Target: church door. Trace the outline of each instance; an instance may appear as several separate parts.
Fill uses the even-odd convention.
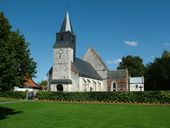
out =
[[[57,91],[63,91],[63,85],[62,84],[58,84],[57,87]]]

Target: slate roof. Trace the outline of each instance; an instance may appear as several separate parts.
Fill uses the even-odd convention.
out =
[[[69,13],[67,12],[64,19],[63,23],[61,27],[60,32],[65,32],[69,31],[73,33],[73,30],[71,22],[69,17]]]
[[[53,44],[53,48],[67,48],[69,47],[75,49],[76,41],[76,36],[74,34],[70,18],[69,17],[68,11],[66,14],[63,22],[59,33],[56,33],[56,41],[54,45]]]
[[[128,76],[128,70],[126,69],[119,69],[121,70],[112,71],[108,71],[108,78],[113,78],[117,79],[124,78]]]
[[[144,83],[144,77],[130,77],[130,83],[135,84],[139,84]]]
[[[76,59],[73,63],[73,65],[72,69],[74,69],[74,71],[79,73],[80,76],[84,77],[88,77],[94,79],[102,80],[102,79],[92,66],[91,64],[81,59],[77,58]]]
[[[52,79],[50,83],[53,84],[57,83],[60,84],[64,84],[62,83],[67,84],[72,84],[72,81],[69,79],[53,79],[53,81]]]

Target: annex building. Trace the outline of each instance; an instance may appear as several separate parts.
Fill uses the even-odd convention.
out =
[[[68,11],[66,14],[60,30],[56,35],[56,41],[53,46],[53,64],[48,73],[48,90],[51,91],[64,91],[71,92],[71,91],[75,92],[80,91],[80,92],[89,91],[129,91],[129,84],[128,80],[129,78],[127,69],[118,70],[114,71],[110,71],[105,64],[101,58],[95,51],[93,48],[88,48],[86,52],[82,58],[77,58],[76,55],[76,36],[74,33],[72,25],[69,16]]]

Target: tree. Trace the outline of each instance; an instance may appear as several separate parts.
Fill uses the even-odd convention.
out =
[[[39,85],[46,86],[47,86],[48,82],[47,80],[42,80],[39,84]]]
[[[5,18],[3,13],[1,11],[0,14],[0,40],[3,40],[1,39],[6,40],[7,40],[8,35],[9,37],[11,26],[8,21],[9,20]]]
[[[155,57],[154,62],[147,64],[147,66],[145,76],[145,82],[146,80],[145,89],[148,90],[170,90],[170,52],[166,51],[163,51],[162,56],[160,58],[156,58]]]
[[[130,55],[122,58],[122,62],[120,62],[118,68],[116,69],[128,69],[129,75],[134,76],[132,77],[143,76],[145,72],[145,67],[143,63],[143,61],[140,57],[136,56],[132,56]]]
[[[28,47],[29,44],[25,42],[25,41],[24,37],[20,35],[19,31],[11,31],[11,26],[8,21],[7,19],[1,11],[0,13],[0,91],[5,91],[12,90],[14,86],[22,86],[24,82],[25,79],[30,78],[35,76],[36,72],[36,64],[30,56],[30,51]]]

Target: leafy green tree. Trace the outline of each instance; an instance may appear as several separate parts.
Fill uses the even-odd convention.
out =
[[[47,86],[48,82],[47,80],[42,80],[39,84],[39,85],[46,86]]]
[[[0,14],[0,91],[5,91],[12,90],[14,86],[22,86],[24,82],[25,79],[30,78],[35,76],[36,72],[36,64],[30,56],[30,51],[28,47],[28,43],[26,43],[24,37],[20,35],[21,34],[17,31],[15,32],[11,31],[11,26],[8,21],[7,19],[1,11]]]
[[[147,67],[145,75],[145,89],[148,90],[170,90],[170,52],[166,51],[163,51],[162,56],[159,58],[155,58],[154,62],[148,64]]]
[[[122,62],[120,62],[118,68],[116,69],[128,69],[129,75],[134,76],[132,77],[143,76],[145,72],[145,67],[143,63],[143,60],[138,56],[132,56],[130,55],[122,58]]]

